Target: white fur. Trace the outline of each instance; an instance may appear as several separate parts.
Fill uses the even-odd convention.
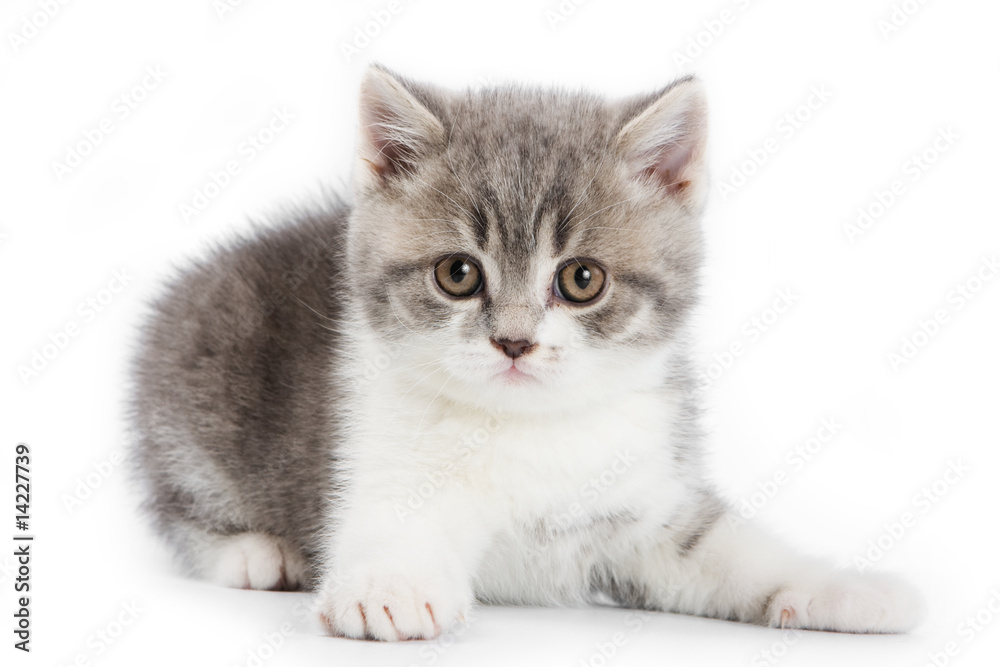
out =
[[[199,551],[199,557],[203,565],[202,570],[212,581],[229,587],[268,590],[283,588],[297,588],[305,583],[307,565],[296,549],[280,538],[260,533],[243,533],[231,536],[213,538],[207,541]]]
[[[496,350],[466,343],[441,365],[416,361],[441,352],[406,348],[358,393],[339,472],[348,481],[333,518],[319,608],[323,620],[334,634],[390,640],[433,637],[460,620],[475,598],[511,603],[578,604],[591,600],[591,569],[609,561],[650,590],[657,608],[778,625],[859,632],[894,632],[911,628],[920,616],[915,594],[893,580],[832,573],[829,567],[795,558],[771,538],[747,527],[734,530],[725,519],[717,522],[693,554],[681,557],[663,526],[692,499],[699,481],[682,478],[671,446],[681,396],[656,385],[669,354],[617,355],[614,362],[602,352],[566,344],[559,313],[545,315],[538,349],[526,357],[525,369],[541,380],[513,387],[494,376],[511,362]],[[376,337],[354,328],[357,371],[384,348]],[[762,618],[758,601],[774,595]]]

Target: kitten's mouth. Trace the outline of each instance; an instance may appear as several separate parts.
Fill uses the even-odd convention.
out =
[[[537,381],[538,379],[517,367],[516,363],[512,361],[510,367],[498,374],[498,376],[504,381],[510,384],[520,384]]]

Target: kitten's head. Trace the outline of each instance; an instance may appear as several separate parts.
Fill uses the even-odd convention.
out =
[[[410,369],[444,398],[516,410],[545,410],[585,406],[625,389],[659,384],[696,295],[696,276],[700,260],[699,218],[705,194],[706,104],[699,82],[685,78],[654,94],[611,102],[590,94],[511,87],[452,93],[400,78],[375,66],[368,71],[361,90],[361,136],[348,247],[350,289],[363,319],[376,335],[400,349],[399,366]]]

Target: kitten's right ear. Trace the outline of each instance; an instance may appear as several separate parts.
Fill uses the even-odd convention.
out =
[[[360,102],[360,145],[358,155],[358,177],[365,181],[380,184],[393,177],[411,171],[414,162],[444,143],[445,131],[441,122],[402,82],[386,70],[376,65],[369,68],[361,85]]]

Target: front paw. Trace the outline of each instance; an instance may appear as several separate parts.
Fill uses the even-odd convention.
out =
[[[330,577],[321,589],[318,605],[321,620],[332,636],[389,641],[412,639],[431,639],[450,629],[456,622],[462,622],[472,600],[471,588],[465,580],[443,574],[396,575],[371,572],[356,572],[351,575]]]
[[[908,584],[890,575],[858,575],[847,573],[838,573],[819,586],[798,585],[779,590],[771,599],[765,612],[765,623],[773,627],[794,628],[860,633],[899,633],[909,631],[921,622],[925,613],[925,604],[919,593]]]

